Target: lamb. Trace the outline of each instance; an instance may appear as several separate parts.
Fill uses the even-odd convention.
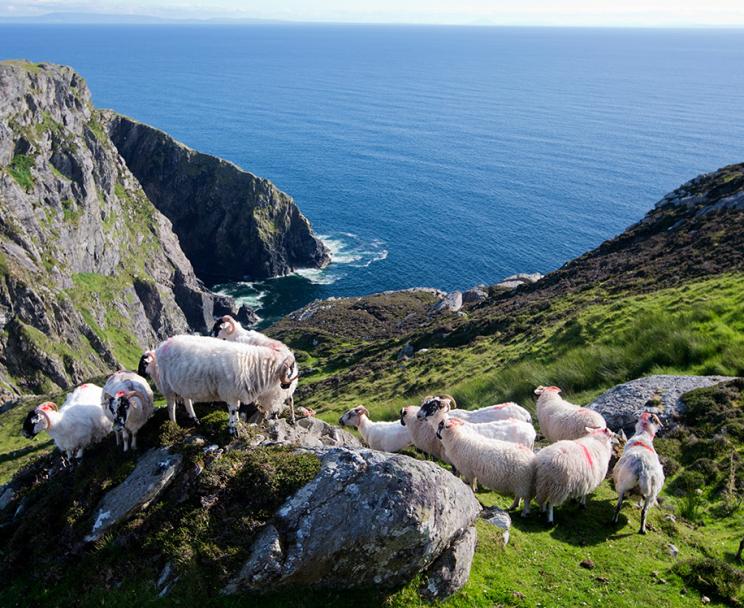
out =
[[[585,428],[589,427],[601,429],[607,426],[605,421],[600,413],[575,405],[566,401],[559,395],[560,388],[553,386],[544,387],[539,385],[534,391],[537,396],[537,416],[542,434],[551,442],[566,440],[572,440],[580,438],[586,434]]]
[[[258,331],[244,329],[231,315],[226,315],[215,322],[212,331],[212,336],[228,341],[267,347],[279,351],[283,351],[292,354],[288,347],[280,341],[273,339]],[[295,379],[291,384],[289,388],[282,392],[278,400],[274,402],[264,402],[255,404],[265,418],[280,414],[286,404],[290,407],[291,423],[295,422],[294,400],[293,396],[299,380]]]
[[[525,501],[522,516],[526,517],[530,510],[530,501],[534,495],[535,455],[532,450],[522,445],[485,437],[473,431],[476,426],[454,418],[439,422],[437,434],[444,446],[448,457],[463,477],[475,484],[476,480],[483,486],[500,494],[514,496],[514,501],[510,508],[517,509],[521,500]]]
[[[368,409],[361,405],[347,411],[339,420],[340,426],[352,426],[358,428],[366,443],[372,449],[388,452],[398,452],[411,444],[412,440],[408,428],[397,422],[386,422],[382,421],[374,422],[370,420]]]
[[[236,433],[239,421],[238,413],[241,402],[263,404],[276,402],[282,390],[287,390],[297,377],[295,359],[290,353],[264,347],[224,341],[210,337],[179,335],[167,340],[159,345],[147,365],[149,371],[159,390],[167,400],[170,420],[175,421],[175,401],[177,396],[184,398],[188,406],[194,402],[223,401],[227,403],[229,414],[229,428],[231,433]]]
[[[427,421],[433,429],[437,429],[441,421],[445,420],[451,417],[460,419],[475,432],[489,438],[520,444],[532,449],[536,436],[536,432],[532,424],[518,419],[513,418],[479,423],[473,423],[463,419],[458,415],[464,410],[450,410],[452,401],[451,397],[450,396],[426,397],[423,402],[416,417]]]
[[[408,428],[412,442],[418,449],[447,463],[452,464],[446,455],[444,445],[437,437],[434,429],[424,420],[418,418],[417,415],[420,408],[417,406],[407,406],[401,409],[400,418],[401,425]]]
[[[662,427],[661,422],[657,416],[648,412],[643,412],[636,425],[636,432],[628,441],[624,447],[623,454],[616,464],[613,470],[613,476],[618,497],[617,505],[612,519],[613,523],[617,523],[625,493],[639,487],[643,499],[643,504],[641,516],[640,534],[646,534],[646,518],[648,508],[654,505],[665,481],[663,469],[658,456],[653,446],[653,440],[658,429]]]
[[[85,448],[103,439],[112,430],[112,424],[100,406],[102,389],[96,385],[86,384],[80,386],[67,397],[61,409],[51,402],[43,403],[30,412],[25,419],[22,428],[23,435],[30,439],[44,430],[51,436],[58,449],[64,453],[69,462],[75,456],[78,460],[82,459]]]
[[[586,506],[586,496],[597,488],[606,475],[612,451],[612,443],[617,440],[613,432],[606,428],[600,429],[585,427],[585,437],[575,440],[561,440],[542,449],[536,454],[536,498],[543,511],[547,510],[548,523],[553,523],[553,508],[561,505],[569,498],[579,498],[582,506]]]
[[[152,391],[146,380],[135,372],[119,371],[109,377],[103,388],[101,404],[107,416],[112,422],[118,446],[121,438],[124,453],[130,448],[137,449],[137,432],[154,413]]]

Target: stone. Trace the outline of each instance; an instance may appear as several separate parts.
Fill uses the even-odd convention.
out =
[[[678,556],[679,552],[678,548],[673,544],[669,543],[666,548],[669,555],[675,558]]]
[[[102,499],[95,511],[94,523],[90,533],[85,539],[89,542],[98,540],[109,530],[141,509],[145,508],[163,492],[183,466],[183,457],[179,454],[172,453],[166,448],[153,448],[143,455],[130,475],[121,483],[108,492]]]
[[[615,431],[623,430],[629,438],[633,435],[636,422],[643,411],[648,411],[657,414],[665,427],[659,432],[660,436],[675,426],[677,417],[684,411],[683,394],[694,389],[708,387],[733,378],[722,376],[694,376],[652,375],[615,386],[601,395],[587,407],[602,414],[610,428]]]
[[[15,499],[17,495],[15,490],[11,486],[8,485],[4,486],[0,486],[0,511],[5,510]]]
[[[498,283],[493,287],[510,290],[518,287],[536,282],[544,276],[539,273],[520,273],[507,277]]]
[[[486,509],[481,513],[481,517],[491,524],[503,530],[503,544],[507,545],[510,538],[510,530],[512,523],[511,517],[508,512],[497,507],[493,507]]]
[[[286,419],[267,420],[265,430],[259,435],[254,436],[250,441],[250,445],[263,445],[280,444],[308,448],[338,447],[361,448],[362,444],[353,434],[314,417],[298,418],[295,425],[291,425]]]
[[[243,590],[265,591],[289,586],[332,589],[368,588],[397,589],[437,562],[444,553],[450,552],[430,573],[441,592],[460,586],[468,578],[465,572],[472,556],[473,543],[469,532],[480,510],[479,504],[467,486],[438,465],[401,455],[362,449],[331,448],[310,451],[318,455],[322,463],[318,475],[285,502],[251,547],[249,558],[224,592],[233,593]],[[451,575],[444,574],[448,564],[452,565]]]
[[[454,291],[445,295],[442,300],[433,305],[430,310],[430,314],[434,315],[448,312],[455,313],[461,309],[463,304],[463,297],[461,291]]]
[[[428,601],[432,601],[446,598],[460,590],[468,580],[473,557],[477,540],[477,534],[474,527],[470,527],[462,532],[452,543],[434,562],[426,572],[419,588],[420,595]]]
[[[595,563],[590,559],[585,559],[581,561],[579,565],[583,568],[587,569],[591,569],[590,570],[595,568]]]
[[[477,304],[482,302],[488,299],[488,291],[486,286],[477,286],[466,291],[462,293],[462,298],[463,304]]]

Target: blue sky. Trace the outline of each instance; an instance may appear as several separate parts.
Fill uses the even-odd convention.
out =
[[[149,15],[164,18],[247,18],[313,21],[399,23],[534,25],[682,26],[744,26],[744,0],[449,0],[149,0],[0,0],[0,16],[31,16],[54,12],[122,14],[127,15]]]

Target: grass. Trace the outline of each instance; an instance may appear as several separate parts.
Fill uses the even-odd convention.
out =
[[[8,171],[18,184],[22,188],[27,191],[33,188],[35,182],[31,170],[34,165],[34,160],[32,156],[21,154],[16,154],[8,167]]]

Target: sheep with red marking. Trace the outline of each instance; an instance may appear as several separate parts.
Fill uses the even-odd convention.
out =
[[[521,444],[532,449],[536,436],[536,432],[532,424],[519,419],[508,419],[477,423],[463,419],[463,422],[475,432],[489,438]],[[447,395],[434,397],[425,397],[416,417],[427,421],[433,429],[437,429],[440,423],[450,417],[462,419],[459,415],[463,410],[451,410],[452,398]]]
[[[542,449],[536,454],[536,498],[542,509],[547,511],[548,523],[553,523],[553,508],[561,505],[568,499],[580,499],[582,506],[586,506],[586,497],[597,488],[606,476],[612,451],[612,444],[616,439],[614,434],[607,428],[598,429],[585,427],[585,436],[575,440],[561,440]]]
[[[493,405],[473,410],[469,410],[459,409],[455,400],[451,395],[444,394],[437,398],[449,400],[451,415],[468,422],[477,424],[512,419],[520,420],[532,424],[532,419],[531,414],[524,408],[513,402],[507,402]],[[426,397],[425,401],[434,397]]]
[[[101,404],[107,417],[112,421],[118,445],[121,441],[124,453],[130,448],[137,449],[137,433],[154,413],[153,400],[153,393],[146,379],[135,373],[126,371],[117,371],[109,377],[103,388],[101,399]]]
[[[168,339],[157,347],[147,366],[159,390],[167,400],[170,419],[175,422],[175,398],[180,397],[190,402],[202,402],[221,401],[227,403],[229,414],[229,428],[231,433],[236,433],[239,421],[238,413],[241,402],[263,404],[276,402],[282,390],[287,390],[297,377],[296,362],[291,353],[264,347],[225,341],[209,337],[180,335]]]
[[[643,499],[643,505],[641,515],[640,535],[646,533],[646,520],[648,508],[656,504],[657,498],[663,486],[665,479],[663,468],[653,445],[653,441],[658,430],[662,425],[657,415],[645,411],[640,417],[636,425],[636,432],[627,442],[624,447],[623,454],[616,464],[613,470],[613,476],[616,490],[618,494],[618,500],[612,521],[617,523],[625,494],[635,488],[639,489]]]
[[[226,315],[214,323],[212,331],[212,336],[228,341],[266,347],[279,351],[283,351],[290,355],[295,356],[286,345],[280,341],[273,339],[258,331],[244,329],[231,315]],[[255,404],[258,410],[266,417],[280,414],[286,404],[290,409],[290,422],[295,423],[294,400],[293,396],[298,384],[297,377],[287,389],[282,391],[277,400],[273,402],[264,400]]]
[[[412,444],[412,440],[408,428],[399,422],[373,421],[369,418],[369,411],[363,406],[358,406],[347,411],[339,420],[340,426],[352,426],[358,429],[366,444],[372,449],[389,452],[397,452]]]
[[[542,434],[551,442],[578,439],[586,434],[586,427],[601,429],[607,426],[603,417],[597,412],[571,403],[563,399],[560,395],[560,388],[553,386],[544,387],[539,385],[534,391],[537,396],[537,416]]]
[[[482,486],[501,494],[515,497],[510,509],[518,508],[520,500],[524,500],[523,517],[529,513],[531,500],[534,495],[535,455],[532,450],[522,445],[484,437],[473,430],[475,426],[454,418],[439,422],[437,434],[445,448],[447,456],[463,478],[474,486],[479,482]]]
[[[67,398],[61,409],[51,402],[42,403],[29,413],[23,423],[22,432],[25,437],[30,439],[44,431],[50,435],[58,449],[64,453],[69,461],[74,457],[82,459],[85,448],[103,439],[112,430],[112,423],[106,416],[101,405],[101,388],[92,384],[85,384],[74,390]]]

